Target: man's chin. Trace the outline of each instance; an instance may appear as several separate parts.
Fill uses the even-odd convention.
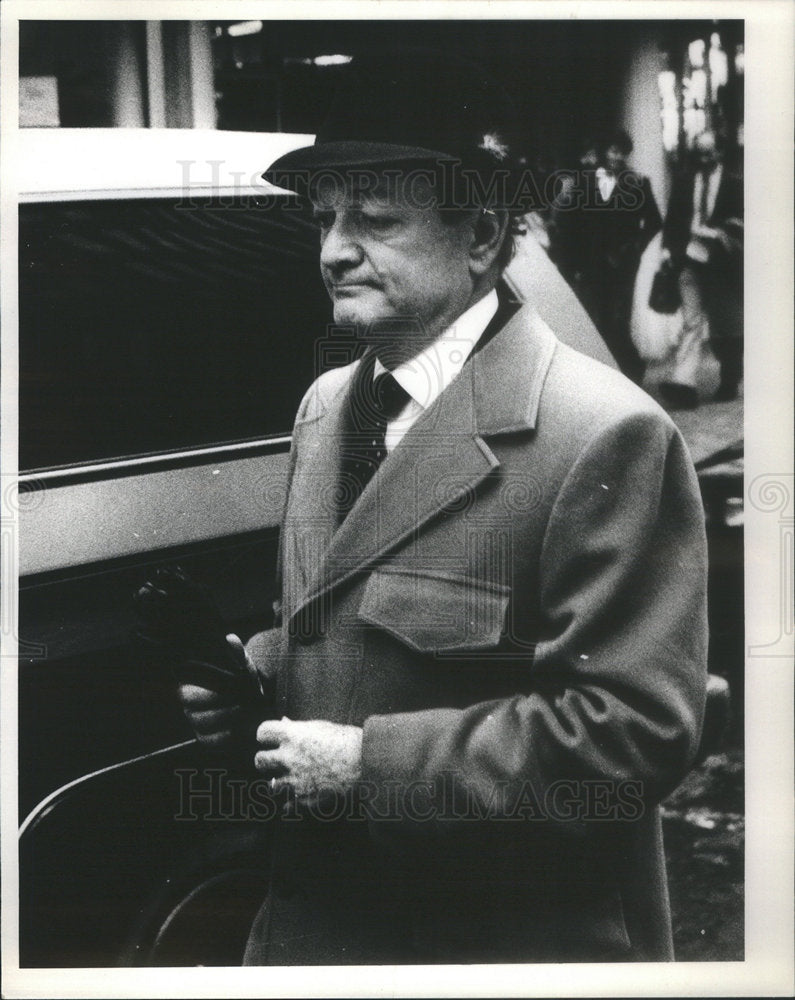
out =
[[[333,314],[335,323],[345,325],[353,325],[358,327],[364,325],[369,325],[369,322],[362,310],[353,308],[352,309],[349,303],[334,303]]]
[[[422,332],[424,328],[420,319],[415,315],[403,315],[394,311],[388,305],[376,302],[368,302],[361,299],[337,299],[333,305],[334,323],[352,325],[365,329],[400,332],[403,336],[411,336]]]
[[[337,299],[333,306],[333,311],[335,323],[353,325],[359,328],[368,328],[389,317],[388,310],[380,310],[372,304],[351,297]]]

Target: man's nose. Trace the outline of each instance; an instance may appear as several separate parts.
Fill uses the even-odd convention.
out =
[[[344,220],[337,219],[326,231],[323,236],[321,245],[320,262],[322,267],[332,271],[355,265],[361,262],[363,254],[361,247],[350,227],[345,224]]]

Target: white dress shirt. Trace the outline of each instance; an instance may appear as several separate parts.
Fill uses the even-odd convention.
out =
[[[616,185],[616,177],[614,173],[607,171],[603,166],[596,169],[596,176],[601,197],[604,202],[608,202]]]
[[[716,230],[708,226],[707,221],[714,210],[723,171],[722,164],[718,163],[708,175],[705,211],[702,218],[702,200],[705,180],[703,172],[696,173],[693,190],[693,211],[691,223],[691,239],[686,249],[686,256],[692,260],[704,264],[708,263],[710,259],[710,248],[709,243],[704,241],[715,238]]]
[[[714,210],[723,171],[723,165],[719,163],[710,172],[707,183],[706,214],[702,219],[701,214],[701,205],[704,180],[704,175],[702,171],[696,175],[693,196],[693,219],[692,226],[695,230],[700,226],[706,226],[709,218]]]
[[[385,443],[388,454],[393,450],[424,411],[428,409],[459,373],[497,311],[499,302],[495,289],[487,294],[464,313],[431,344],[416,356],[392,369],[392,374],[410,398],[403,410],[387,424]],[[374,368],[374,378],[386,370],[377,358]]]

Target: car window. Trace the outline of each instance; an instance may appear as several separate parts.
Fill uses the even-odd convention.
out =
[[[31,203],[20,205],[20,468],[34,470],[289,433],[296,407],[314,374],[314,344],[331,317],[328,301],[318,273],[315,229],[289,198],[172,198]]]

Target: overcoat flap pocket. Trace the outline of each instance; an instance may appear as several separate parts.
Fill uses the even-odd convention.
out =
[[[411,648],[425,652],[464,651],[498,646],[503,629],[511,589],[505,585],[488,583],[468,577],[389,569],[373,572],[366,585],[358,614],[360,620],[379,627],[390,633]]]

